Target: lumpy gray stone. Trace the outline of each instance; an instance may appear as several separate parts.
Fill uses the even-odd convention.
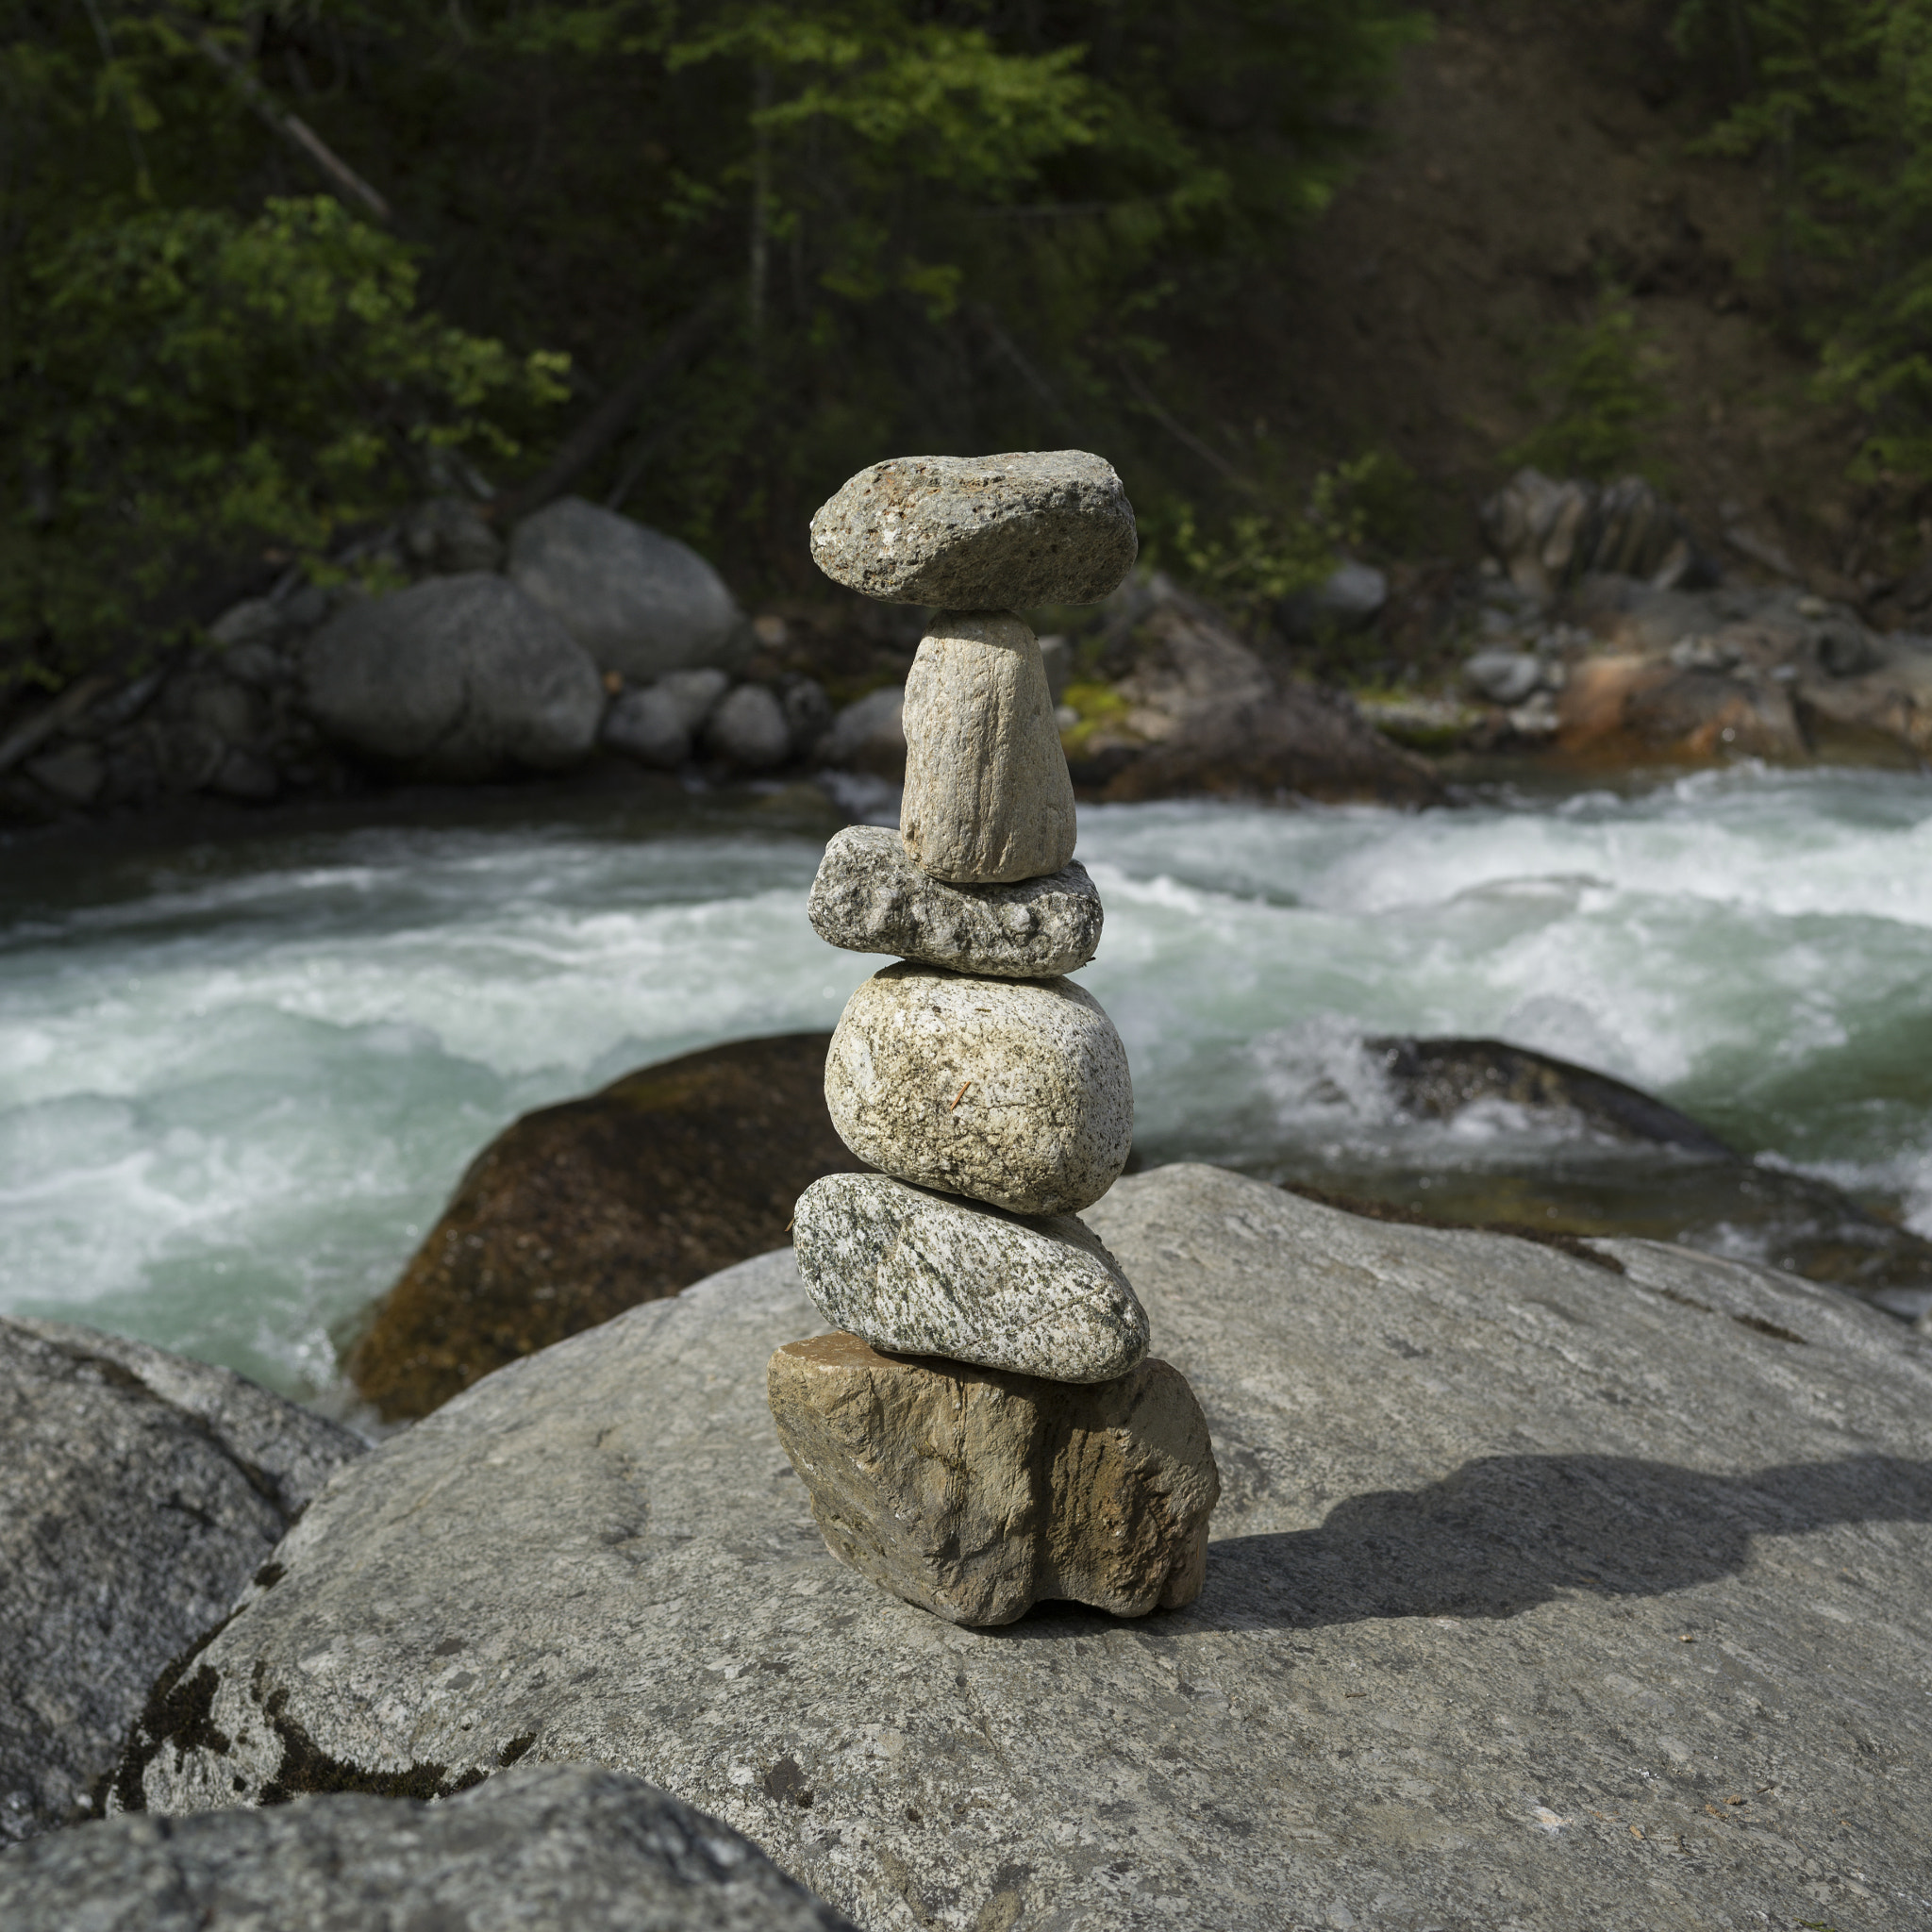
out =
[[[303,699],[309,715],[327,737],[351,753],[414,775],[462,782],[521,770],[567,767],[590,753],[603,714],[607,695],[591,658],[557,619],[499,575],[475,574],[428,579],[408,590],[350,604],[305,642],[299,658]]]
[[[724,583],[710,564],[689,546],[667,535],[575,497],[564,497],[518,523],[509,541],[508,576],[564,625],[604,670],[620,672],[628,680],[646,682],[672,671],[701,666],[740,667],[754,647],[750,630]]]
[[[337,1791],[270,1809],[227,1809],[183,1820],[132,1816],[85,1825],[0,1856],[0,1923],[12,1932],[849,1932],[851,1923],[805,1890],[740,1834],[632,1775],[590,1764],[546,1764],[514,1768],[440,1804]]]
[[[807,1292],[826,1321],[883,1350],[932,1356],[1073,1383],[1100,1382],[1124,1374],[1146,1355],[1147,1318],[1113,1257],[1074,1215],[1024,1219],[912,1187],[883,1174],[830,1175],[811,1184],[797,1201],[792,1241]]]
[[[63,1824],[87,1802],[92,1780],[110,1768],[158,1672],[225,1613],[326,1478],[363,1451],[359,1440],[229,1372],[77,1325],[0,1318],[0,1845]]]
[[[1183,1376],[1153,1358],[1104,1384],[1071,1384],[941,1360],[886,1357],[848,1333],[798,1341],[775,1352],[767,1368],[768,1398],[779,1438],[812,1498],[813,1516],[833,1554],[873,1583],[952,1623],[979,1627],[1013,1623],[1040,1599],[1078,1602],[1126,1618],[1191,1604],[1203,1590],[1208,1525],[1220,1488],[1207,1424]]]
[[[614,749],[659,769],[675,770],[688,761],[692,753],[694,737],[723,697],[730,682],[727,674],[714,667],[669,673],[650,685],[625,689],[608,708],[601,732],[602,741]]]
[[[902,724],[908,747],[900,832],[909,857],[935,878],[964,883],[1008,882],[1056,874],[1071,860],[1076,839],[1075,801],[1037,641],[1024,624],[1008,612],[947,613],[939,615],[919,647],[906,685]]]
[[[807,909],[814,930],[830,944],[859,952],[884,953],[972,974],[1016,978],[1049,977],[1073,972],[1091,960],[1104,925],[1102,902],[1084,867],[1075,860],[1043,877],[1006,885],[964,886],[935,879],[909,860],[900,837],[888,827],[856,824],[836,835],[828,843],[811,890]]]
[[[1199,1600],[1130,1624],[1062,1607],[993,1632],[958,1628],[887,1594],[830,1558],[767,1414],[771,1354],[818,1326],[787,1252],[751,1262],[499,1371],[342,1473],[277,1552],[286,1571],[206,1647],[209,1705],[158,1740],[140,1781],[157,1811],[249,1804],[306,1747],[358,1768],[485,1770],[525,1736],[528,1760],[593,1759],[647,1778],[728,1823],[867,1928],[1083,1925],[1130,1932],[1278,1932],[1284,1926],[1601,1928],[1925,1924],[1932,1881],[1924,1824],[1932,1794],[1932,1344],[1856,1300],[1773,1271],[1643,1241],[1584,1244],[1624,1269],[1497,1235],[1365,1221],[1214,1169],[1180,1167],[1127,1177],[1086,1217],[1137,1286],[1159,1347],[1201,1400],[1223,1479]]]
[[[963,974],[906,962],[875,974],[853,993],[835,1030],[826,1064],[825,1094],[834,1127],[858,1158],[906,1181],[990,1202],[1021,1215],[1076,1213],[1106,1192],[1124,1166],[1131,1144],[1134,1099],[1124,1046],[1102,1008],[1084,989],[1062,977],[1030,982]]]
[[[1102,458],[1086,451],[1067,450],[971,458],[914,457],[889,459],[856,475],[815,513],[810,529],[813,559],[833,581],[883,601],[981,610],[1087,604],[1103,600],[1124,579],[1139,553],[1134,512],[1116,472]]]
[[[791,753],[791,730],[779,698],[765,685],[746,682],[730,691],[712,712],[704,732],[707,749],[728,765],[746,770],[767,770],[786,763]]]

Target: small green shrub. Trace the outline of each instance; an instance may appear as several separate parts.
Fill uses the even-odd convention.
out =
[[[1550,340],[1533,383],[1548,417],[1539,428],[1504,454],[1509,468],[1527,464],[1556,476],[1580,476],[1602,482],[1633,472],[1662,481],[1657,462],[1648,456],[1651,438],[1665,413],[1665,399],[1655,376],[1660,358],[1645,341],[1632,302],[1624,292],[1606,288],[1589,323],[1558,328]]]

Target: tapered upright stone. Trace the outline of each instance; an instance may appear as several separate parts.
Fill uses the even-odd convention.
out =
[[[1133,1097],[1125,1047],[1092,995],[1067,978],[1024,981],[962,974],[909,962],[884,969],[858,988],[841,1015],[826,1058],[825,1097],[835,1130],[859,1158],[906,1181],[986,1201],[1023,1216],[1076,1213],[1105,1193],[1124,1168],[1132,1142]]]
[[[811,523],[811,554],[821,569],[836,582],[882,601],[976,609],[1088,604],[1105,599],[1124,578],[1139,554],[1135,516],[1119,476],[1104,459],[1086,451],[1063,450],[971,458],[910,457],[887,460],[856,475],[819,509]]]
[[[906,686],[903,720],[908,750],[900,831],[908,857],[931,876],[955,883],[1007,883],[1055,874],[1071,861],[1077,834],[1074,792],[1039,645],[1030,628],[1008,611],[941,612],[920,645]]]
[[[961,886],[936,879],[909,860],[899,835],[881,825],[853,825],[830,840],[811,890],[808,912],[817,935],[833,945],[860,952],[883,953],[991,976],[1035,978],[1066,974],[1090,961],[1098,947],[1103,924],[1102,901],[1084,867],[1074,860],[1047,876],[1001,885]]]
[[[794,1256],[808,1293],[827,1322],[882,1350],[938,1357],[1072,1383],[1101,1382],[1123,1375],[1145,1357],[1149,1340],[1146,1315],[1114,1257],[1075,1215],[1024,1218],[910,1186],[880,1174],[830,1175],[813,1183],[798,1200],[793,1224]]]
[[[959,1625],[1007,1624],[1041,1598],[1069,1599],[1128,1617],[1192,1603],[1205,1584],[1208,1522],[1221,1490],[1206,1420],[1183,1375],[1151,1357],[1108,1383],[1073,1385],[937,1359],[908,1360],[883,1357],[854,1335],[837,1334],[784,1345],[768,1363],[768,1398],[782,1446],[809,1491],[814,1517],[832,1554],[883,1588]]]

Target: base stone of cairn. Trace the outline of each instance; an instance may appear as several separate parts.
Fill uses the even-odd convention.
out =
[[[958,1624],[1010,1624],[1040,1599],[1071,1599],[1129,1618],[1191,1603],[1204,1585],[1208,1522],[1220,1491],[1206,1423],[1183,1375],[1155,1358],[1107,1383],[1073,1384],[938,1359],[896,1359],[844,1333],[786,1344],[768,1367],[770,1405],[788,1456],[810,1491],[814,1518],[833,1554],[883,1588]]]
[[[902,956],[858,989],[841,1017],[826,1061],[825,1100],[839,1136],[879,1174],[827,1176],[800,1197],[793,1222],[798,1268],[814,1304],[841,1332],[780,1348],[767,1373],[773,1420],[832,1553],[891,1592],[962,1625],[1009,1623],[1040,1598],[1069,1598],[1127,1617],[1191,1603],[1205,1583],[1207,1526],[1220,1486],[1206,1422],[1183,1375],[1148,1356],[1147,1318],[1117,1261],[1076,1216],[1111,1188],[1130,1152],[1134,1102],[1125,1048],[1099,1003],[1063,975],[1092,958],[1103,923],[1099,897],[1074,854],[1075,806],[1037,640],[1011,608],[1099,601],[1120,584],[1138,552],[1132,509],[1110,465],[1083,451],[985,458],[896,458],[853,477],[812,521],[813,558],[833,579],[872,596],[943,607],[918,650],[906,694],[907,781],[899,834],[855,826],[830,844],[808,902],[813,927],[833,945]]]

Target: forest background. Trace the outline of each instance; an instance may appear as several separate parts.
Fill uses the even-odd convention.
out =
[[[1682,0],[1595,8],[1325,0],[798,0],[790,5],[408,0],[126,6],[115,0],[11,0],[0,64],[0,699],[193,634],[224,603],[294,563],[341,572],[345,541],[428,493],[471,495],[502,523],[566,487],[686,538],[749,596],[810,595],[802,531],[812,508],[849,473],[889,452],[1101,447],[1126,475],[1153,557],[1236,605],[1261,609],[1346,552],[1453,556],[1473,544],[1472,503],[1517,460],[1597,476],[1641,468],[1694,497],[1719,490],[1704,446],[1724,427],[1726,394],[1689,380],[1700,353],[1647,298],[1689,295],[1731,327],[1753,407],[1782,418],[1794,469],[1772,507],[1826,570],[1880,590],[1932,543],[1922,519],[1932,463],[1932,0]],[[1515,105],[1552,39],[1615,48],[1609,92],[1634,98],[1641,128],[1608,134],[1667,243],[1643,249],[1584,206],[1536,266],[1537,302],[1507,323],[1479,292],[1425,284],[1474,200],[1419,130],[1394,154],[1386,103],[1423,60],[1439,107],[1475,45],[1465,138]],[[1391,208],[1435,192],[1443,210],[1374,231],[1367,181]],[[1459,375],[1455,331],[1473,316],[1490,370]],[[1474,392],[1503,367],[1517,392],[1495,409]],[[1507,206],[1490,254],[1508,267]]]

